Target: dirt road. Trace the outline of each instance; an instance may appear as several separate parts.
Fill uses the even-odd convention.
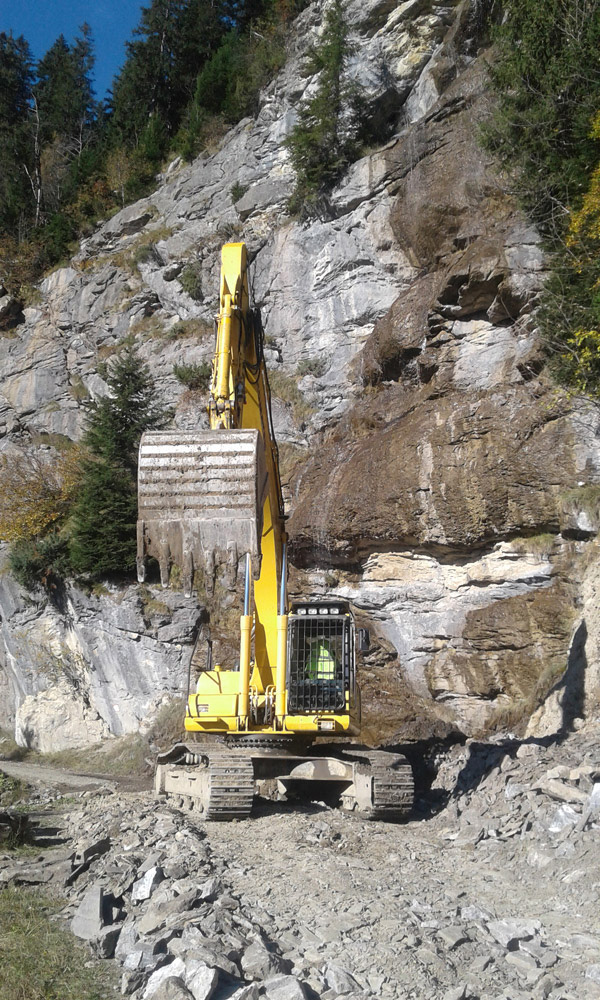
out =
[[[16,762],[0,760],[0,770],[10,776],[26,783],[46,788],[54,787],[62,791],[67,790],[81,790],[107,784],[107,778],[78,774],[58,768],[21,761]]]

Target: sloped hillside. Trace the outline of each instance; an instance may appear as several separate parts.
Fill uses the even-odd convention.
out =
[[[294,124],[298,100],[316,84],[303,76],[304,57],[321,30],[323,3],[311,3],[294,22],[286,67],[264,92],[258,117],[240,122],[212,155],[170,164],[154,193],[100,225],[69,265],[44,278],[38,300],[0,340],[0,430],[4,454],[28,446],[53,449],[83,434],[85,399],[107,392],[99,367],[133,337],[182,429],[203,426],[203,400],[176,382],[173,365],[199,363],[211,357],[220,247],[225,240],[245,240],[250,252],[254,301],[262,310],[289,509],[296,590],[310,596],[330,592],[350,598],[376,640],[363,668],[375,737],[402,731],[406,706],[419,733],[439,723],[472,732],[495,721],[509,725],[535,709],[555,684],[554,694],[530,724],[535,731],[560,727],[598,709],[597,508],[600,471],[596,410],[556,390],[545,373],[533,311],[545,272],[539,238],[519,213],[503,179],[478,143],[478,127],[489,113],[485,50],[480,35],[480,4],[472,0],[351,1],[346,8],[357,47],[350,71],[362,85],[382,139],[349,169],[316,219],[294,220],[285,209],[295,181],[283,141]],[[46,747],[84,744],[105,734],[133,731],[167,695],[184,689],[205,601],[153,588],[103,586],[88,594],[69,583],[59,597],[25,593],[5,571],[0,578],[0,724],[15,726],[21,742]]]

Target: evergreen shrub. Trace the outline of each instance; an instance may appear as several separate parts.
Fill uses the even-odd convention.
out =
[[[190,364],[174,365],[173,372],[175,378],[187,388],[193,390],[207,390],[210,383],[212,372],[212,365],[208,362],[204,361],[199,364]]]

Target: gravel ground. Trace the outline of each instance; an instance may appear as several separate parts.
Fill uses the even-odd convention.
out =
[[[298,806],[259,802],[250,821],[207,824],[153,800],[149,793],[130,793],[114,786],[77,793],[74,807],[61,820],[71,841],[20,863],[10,853],[0,858],[0,884],[47,884],[70,897],[63,916],[98,955],[113,956],[124,966],[122,989],[136,1000],[224,1000],[237,995],[238,1000],[299,1000],[303,997],[379,997],[383,1000],[542,1000],[592,1000],[600,997],[600,727],[591,725],[563,740],[472,742],[437,753],[434,786],[422,790],[414,819],[400,826],[367,821],[317,803]]]

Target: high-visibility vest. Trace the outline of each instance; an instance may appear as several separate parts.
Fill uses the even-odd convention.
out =
[[[308,679],[315,680],[331,680],[335,679],[336,671],[336,661],[331,651],[327,640],[322,640],[317,644],[313,645],[305,664],[305,674]]]

